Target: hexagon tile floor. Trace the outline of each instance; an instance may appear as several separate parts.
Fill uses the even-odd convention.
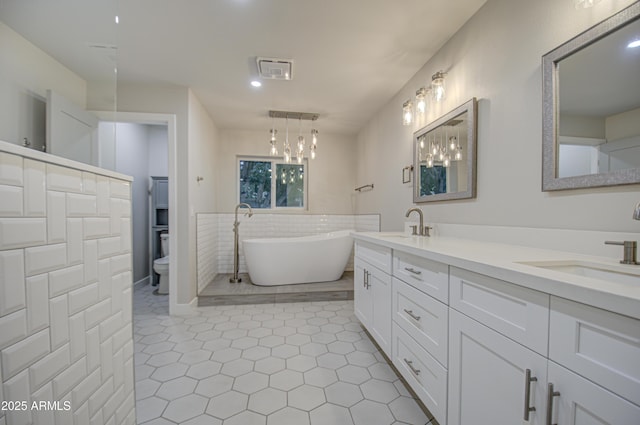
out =
[[[428,424],[429,420],[363,330],[354,315],[352,301],[343,301],[201,307],[191,316],[172,317],[168,315],[168,296],[151,295],[152,288],[146,286],[134,291],[134,323],[137,420],[139,425],[352,425]]]

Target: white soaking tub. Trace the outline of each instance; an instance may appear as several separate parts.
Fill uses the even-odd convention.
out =
[[[243,241],[244,256],[251,280],[255,285],[268,286],[333,281],[338,280],[344,271],[353,247],[353,240],[350,234],[353,230],[344,230],[334,232],[301,237],[249,239]]]

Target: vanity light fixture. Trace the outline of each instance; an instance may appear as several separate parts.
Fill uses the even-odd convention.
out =
[[[601,0],[574,0],[574,7],[577,9],[589,8],[593,6]]]
[[[283,157],[285,163],[291,163],[295,154],[295,160],[299,165],[303,162],[306,146],[306,140],[302,132],[302,120],[316,121],[320,115],[313,113],[281,111],[276,111],[270,110],[269,115],[272,119],[272,127],[270,131],[270,156],[278,156],[278,152],[276,136],[278,132],[275,126],[275,118],[285,118],[285,139],[283,145]],[[289,139],[289,130],[288,119],[299,119],[299,134],[297,138],[296,144],[293,150]],[[318,132],[315,128],[311,128],[311,144],[309,147],[309,154],[311,159],[315,159],[317,152]]]
[[[412,124],[413,120],[413,114],[412,107],[413,109],[413,104],[411,100],[408,100],[404,102],[402,110],[403,112],[403,120],[402,122],[404,126],[408,126]]]
[[[445,79],[446,73],[442,71],[438,71],[432,76],[431,89],[433,97],[436,102],[439,102],[443,100],[445,95]]]
[[[421,87],[420,89],[416,91],[415,99],[416,101],[416,115],[419,116],[424,116],[424,115],[426,111],[426,103],[428,91],[425,87]]]

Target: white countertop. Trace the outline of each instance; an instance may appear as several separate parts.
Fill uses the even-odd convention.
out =
[[[553,295],[640,319],[640,265],[621,265],[618,260],[603,257],[597,257],[567,252],[525,247],[521,246],[439,236],[433,237],[410,236],[399,232],[357,232],[352,234],[355,239],[377,244],[432,260],[437,261]],[[566,261],[570,262],[577,261],[600,265],[626,273],[633,279],[637,275],[637,284],[621,284],[523,264],[520,262],[550,262]],[[622,246],[619,253],[622,257]]]

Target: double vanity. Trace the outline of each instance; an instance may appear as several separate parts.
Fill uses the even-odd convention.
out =
[[[636,425],[640,423],[640,266],[621,264],[616,260],[548,250],[438,236],[433,238],[397,233],[355,233],[354,313],[440,425],[587,424]]]

